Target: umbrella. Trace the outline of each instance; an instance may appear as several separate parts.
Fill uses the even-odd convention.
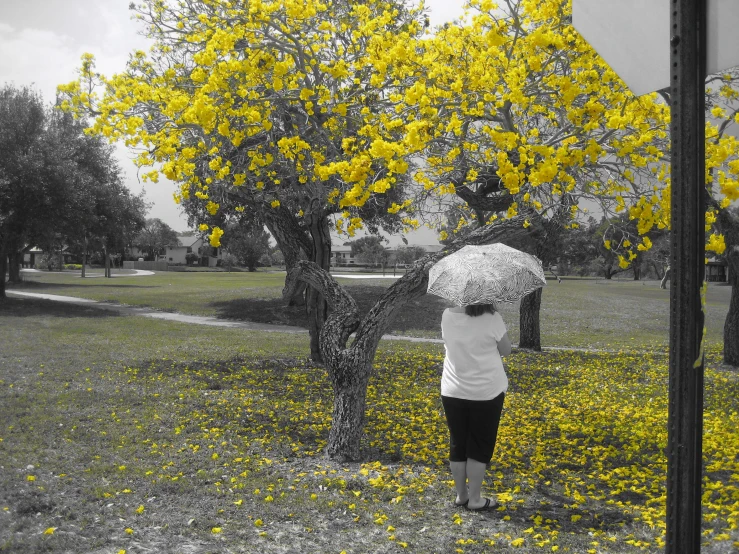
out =
[[[461,306],[476,304],[487,304],[495,302],[513,302],[546,284],[545,277],[541,262],[535,257],[500,243],[480,246],[466,246],[436,263],[429,271],[429,282],[427,292],[450,300]]]

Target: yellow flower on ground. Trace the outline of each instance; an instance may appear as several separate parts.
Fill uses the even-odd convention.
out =
[[[46,529],[43,534],[46,535],[52,535],[55,531],[58,528],[56,527],[50,527]]]
[[[124,529],[125,533],[130,535],[134,533],[133,529],[129,528]]]
[[[218,534],[222,532],[222,528],[220,527],[213,527],[211,530],[212,533],[214,534]]]

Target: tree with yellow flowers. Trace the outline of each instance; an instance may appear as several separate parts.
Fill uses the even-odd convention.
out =
[[[597,204],[601,216],[628,216],[636,224],[626,228],[611,227],[604,237],[604,246],[614,252],[621,268],[627,268],[640,252],[650,249],[649,231],[670,226],[669,107],[656,93],[636,98],[571,26],[571,3],[567,0],[470,0],[465,25],[447,25],[430,40],[420,40],[414,47],[423,55],[414,84],[405,95],[403,109],[412,111],[432,138],[425,147],[427,165],[414,176],[427,194],[454,199],[463,213],[456,230],[461,236],[468,230],[529,210],[548,222],[576,228],[584,200]],[[719,85],[708,91],[709,116],[720,123],[708,125],[707,142],[707,251],[727,255],[731,267],[736,241],[729,205],[739,197],[739,142],[726,132],[739,118],[736,109],[723,108],[736,100],[737,75],[732,73],[715,78]],[[739,365],[739,288],[735,288],[724,336],[725,360]],[[403,64],[387,62],[390,71],[401,77],[408,70]],[[521,315],[523,321],[527,306],[537,309],[536,303],[524,298]],[[535,223],[529,217],[524,226]]]
[[[155,43],[151,53],[135,52],[125,72],[106,79],[95,73],[93,57],[85,56],[79,82],[60,88],[67,98],[65,108],[94,113],[96,118],[91,130],[140,150],[137,162],[142,166],[158,165],[143,178],[156,181],[161,173],[179,184],[178,199],[198,198],[211,215],[223,209],[250,212],[258,209],[290,262],[300,250],[326,271],[330,267],[330,225],[350,235],[370,222],[401,222],[406,207],[402,184],[408,167],[407,154],[414,146],[398,140],[406,122],[395,114],[393,89],[400,86],[372,67],[370,52],[385,48],[389,41],[411,40],[424,30],[419,10],[408,10],[400,0],[325,3],[315,0],[233,2],[224,0],[174,1],[148,0],[132,7]],[[318,338],[327,307],[317,291],[308,293],[313,357],[319,360]],[[212,246],[217,246],[224,230],[216,226],[208,230]]]

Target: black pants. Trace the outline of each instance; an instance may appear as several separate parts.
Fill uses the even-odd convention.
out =
[[[442,396],[442,401],[450,434],[450,461],[458,462],[465,461],[469,458],[485,464],[489,463],[493,454],[497,438],[497,434],[504,401],[505,393],[501,394],[492,400],[478,401]]]

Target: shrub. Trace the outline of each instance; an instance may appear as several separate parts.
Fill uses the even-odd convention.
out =
[[[71,270],[80,270],[82,269],[82,265],[80,264],[65,264],[64,267],[64,269]]]
[[[37,268],[43,270],[56,270],[60,269],[58,255],[56,254],[44,253],[41,258],[37,263]]]

